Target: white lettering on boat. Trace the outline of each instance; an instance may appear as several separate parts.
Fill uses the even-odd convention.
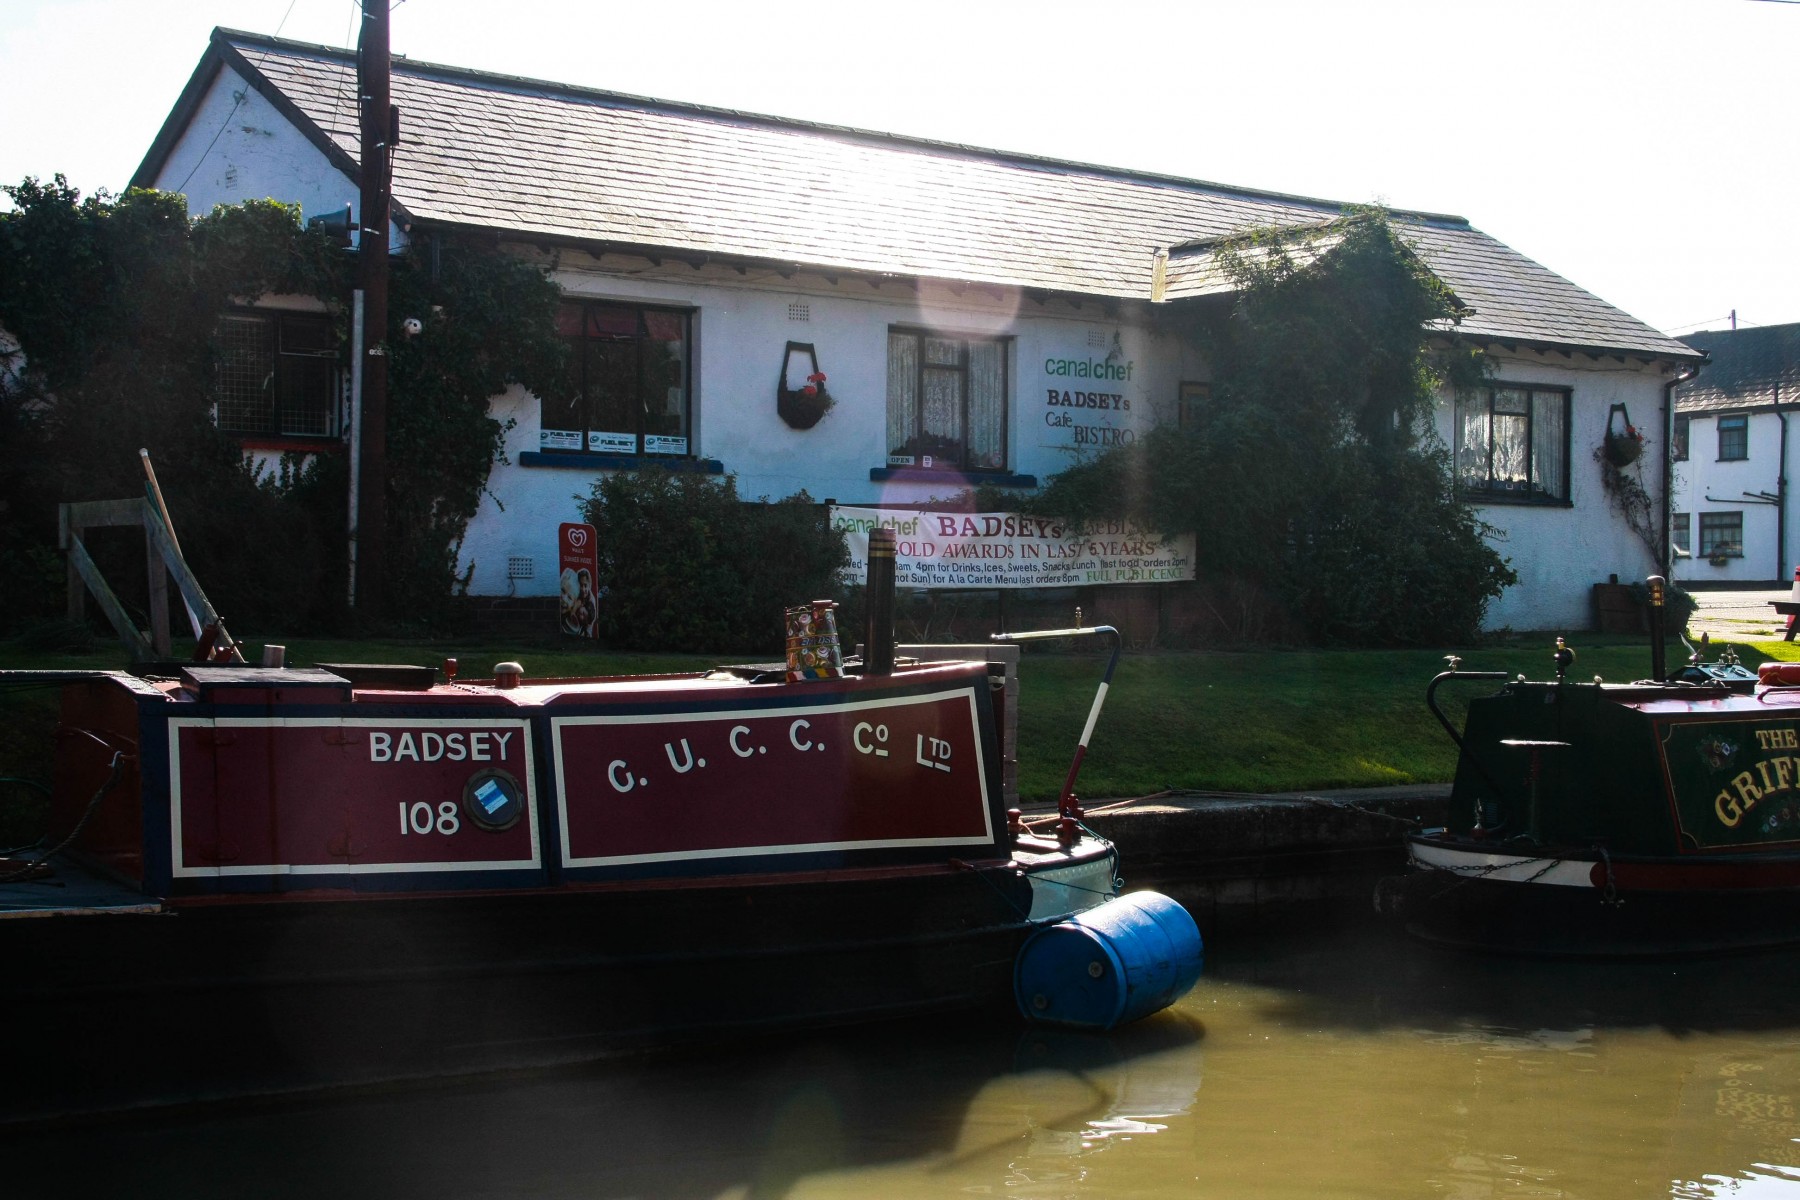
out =
[[[442,733],[427,730],[418,733],[417,738],[410,732],[399,733],[397,742],[393,733],[371,730],[369,737],[369,761],[379,763],[407,761],[422,762],[453,761],[451,762],[505,760],[508,743],[513,735],[512,731],[454,731]]]

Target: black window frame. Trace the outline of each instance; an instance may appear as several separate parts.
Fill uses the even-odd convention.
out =
[[[1671,512],[1671,540],[1672,546],[1679,556],[1692,556],[1692,514],[1685,512]]]
[[[885,426],[883,439],[889,441],[884,458],[887,468],[972,474],[1006,475],[1011,467],[1011,422],[1014,410],[1013,363],[1014,337],[911,324],[888,325],[884,344],[891,363],[894,337],[914,337],[918,343],[914,366],[915,415],[911,441],[921,442],[933,436],[925,431],[925,374],[927,370],[958,370],[962,375],[961,451],[956,462],[922,463],[926,455],[921,444],[911,456],[898,455]],[[997,347],[1000,367],[999,402],[999,463],[970,466],[969,430],[971,426],[970,345],[977,343]],[[924,350],[925,339],[959,343],[958,364],[928,363]],[[884,400],[884,415],[888,424],[892,424],[892,379],[887,381],[888,393]],[[930,456],[935,459],[943,457],[934,450]],[[910,462],[896,461],[910,456]]]
[[[1684,414],[1676,414],[1673,419],[1673,426],[1671,436],[1671,459],[1676,462],[1687,461],[1690,453],[1691,416]]]
[[[1176,428],[1184,431],[1198,428],[1202,412],[1211,401],[1211,383],[1207,381],[1190,381],[1178,383],[1176,410]]]
[[[1712,512],[1703,512],[1699,514],[1697,557],[1710,559],[1719,558],[1743,558],[1743,510],[1721,510]],[[1729,531],[1733,536],[1722,542],[1718,538],[1721,531]]]
[[[560,335],[570,347],[569,381],[578,398],[572,403],[580,410],[580,430],[567,430],[549,423],[546,413],[552,402],[539,398],[539,451],[565,455],[591,455],[597,457],[637,456],[665,460],[684,460],[697,458],[694,418],[693,354],[696,309],[689,306],[645,303],[608,298],[564,296],[561,307],[580,311],[579,332]],[[686,447],[679,451],[647,448],[647,438],[671,436],[647,432],[643,396],[645,363],[644,344],[656,340],[650,335],[647,314],[671,316],[681,320],[681,439]],[[590,394],[588,358],[583,349],[588,341],[614,343],[631,342],[635,347],[635,373],[639,390],[638,403],[630,406],[634,421],[632,431],[597,429],[598,399]],[[628,338],[623,335],[595,335],[588,315],[595,309],[633,310],[637,318],[637,332]],[[593,444],[596,436],[627,433],[632,438],[632,448]],[[579,445],[555,444],[545,439],[553,432],[577,434]]]
[[[237,308],[220,314],[214,331],[214,420],[220,430],[241,439],[300,444],[342,440],[346,386],[343,349],[335,319],[326,312],[259,308]],[[257,326],[267,331],[267,362],[253,369],[264,377],[254,389],[266,393],[266,399],[253,400],[237,389],[231,375],[244,364],[234,361],[232,342],[225,329],[232,324]],[[310,392],[298,406],[283,401],[297,388]],[[261,412],[261,422],[243,419],[253,409]],[[306,414],[290,420],[289,414]]]
[[[1718,461],[1748,461],[1748,414],[1728,414],[1717,417],[1717,439]],[[1728,432],[1732,435],[1728,446]],[[1737,451],[1728,454],[1728,449]]]
[[[1453,407],[1452,460],[1459,494],[1473,502],[1551,505],[1568,506],[1572,504],[1572,466],[1571,461],[1572,387],[1498,380],[1457,397]],[[1497,483],[1493,476],[1495,402],[1498,392],[1523,391],[1527,397],[1525,414],[1525,421],[1526,487],[1520,487],[1504,482]],[[1532,456],[1536,443],[1534,426],[1536,418],[1534,398],[1538,394],[1559,395],[1562,403],[1561,474],[1556,490],[1532,491],[1529,482],[1533,474]],[[1485,406],[1488,425],[1485,469],[1486,483],[1467,482],[1462,435],[1465,405],[1478,402]]]

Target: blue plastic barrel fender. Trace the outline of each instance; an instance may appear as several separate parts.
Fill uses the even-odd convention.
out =
[[[1203,970],[1203,942],[1193,918],[1180,904],[1154,891],[1142,891],[1118,898],[1034,933],[1020,950],[1015,962],[1015,995],[1021,1013],[1030,1021],[1106,1031],[1167,1007],[1192,987]]]

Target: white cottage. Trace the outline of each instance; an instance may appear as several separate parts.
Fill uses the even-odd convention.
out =
[[[391,83],[403,133],[394,157],[392,246],[448,234],[484,236],[549,268],[568,296],[563,325],[587,374],[579,402],[555,406],[521,392],[494,397],[494,415],[515,421],[492,491],[461,548],[477,595],[552,594],[556,529],[599,473],[655,463],[736,475],[747,497],[807,491],[848,504],[919,503],[977,483],[1029,489],[1083,455],[1130,440],[1206,398],[1209,372],[1191,337],[1198,316],[1223,301],[1209,259],[1219,239],[1257,225],[1313,226],[1341,214],[1339,203],[628,96],[397,59]],[[1699,356],[1452,216],[1404,211],[1395,215],[1423,258],[1471,310],[1454,332],[1486,346],[1499,366],[1494,386],[1464,403],[1444,399],[1437,431],[1456,452],[1458,477],[1520,579],[1489,611],[1493,626],[1576,628],[1588,623],[1591,584],[1654,570],[1655,550],[1612,509],[1592,457],[1615,404],[1651,430],[1645,464],[1665,462],[1668,388]],[[132,183],[184,192],[193,211],[269,195],[323,215],[357,203],[355,53],[219,29]],[[241,319],[259,324],[276,376],[305,398],[239,429],[249,450],[338,449],[342,399],[308,357],[316,330],[305,313],[280,314],[266,304]],[[836,405],[813,425],[797,399],[778,409],[777,384],[799,393],[817,372]],[[1638,467],[1662,511],[1667,471]]]
[[[1710,357],[1696,379],[1677,388],[1672,448],[1676,466],[1671,531],[1678,580],[1694,586],[1792,580],[1800,550],[1800,511],[1790,483],[1790,462],[1800,462],[1800,430],[1788,428],[1800,396],[1800,323],[1764,327],[1698,332],[1681,339]]]

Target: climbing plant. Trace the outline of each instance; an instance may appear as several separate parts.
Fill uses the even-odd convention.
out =
[[[1075,522],[1122,515],[1163,533],[1196,532],[1196,563],[1204,579],[1261,597],[1296,635],[1332,643],[1411,644],[1459,640],[1477,632],[1487,604],[1516,576],[1484,539],[1482,522],[1456,497],[1449,460],[1431,420],[1440,394],[1479,383],[1487,369],[1480,352],[1453,338],[1459,303],[1413,252],[1385,212],[1368,208],[1308,231],[1256,230],[1221,247],[1217,262],[1234,287],[1230,303],[1198,317],[1193,332],[1212,365],[1211,395],[1183,428],[1161,427],[1128,447],[1116,448],[1056,475],[1034,506]]]
[[[0,498],[8,512],[0,533],[0,626],[23,624],[57,611],[56,504],[141,494],[138,447],[150,449],[188,557],[233,630],[294,629],[343,616],[347,471],[343,452],[288,458],[258,477],[236,439],[218,429],[213,418],[220,314],[276,296],[305,296],[321,303],[345,343],[352,260],[324,234],[303,229],[298,209],[267,200],[223,207],[191,220],[182,196],[143,190],[83,197],[60,176],[47,184],[31,178],[4,189],[13,205],[0,219]],[[489,398],[516,382],[548,396],[565,387],[564,349],[553,325],[559,290],[541,271],[492,249],[445,238],[430,254],[412,252],[392,264],[386,557],[391,585],[388,619],[415,622],[440,618],[455,585],[456,548],[502,450],[503,426],[488,413]],[[128,594],[143,569],[121,552],[115,577]],[[416,315],[425,326],[417,337],[404,337],[401,322]]]

